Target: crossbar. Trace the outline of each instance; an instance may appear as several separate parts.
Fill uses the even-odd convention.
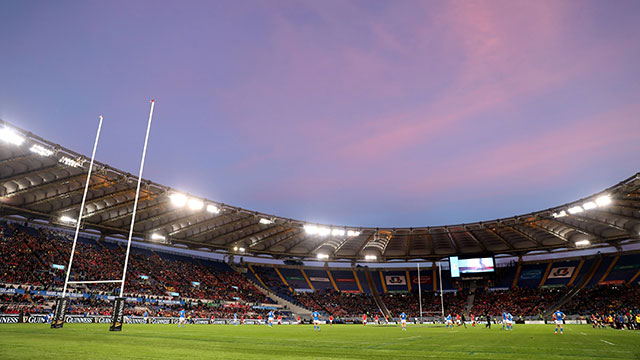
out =
[[[98,280],[96,281],[69,281],[68,284],[86,284],[105,283],[122,283],[123,280]]]

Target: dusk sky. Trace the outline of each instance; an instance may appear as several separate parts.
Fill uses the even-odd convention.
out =
[[[100,113],[106,117],[97,160],[137,175],[150,99],[157,99],[144,177],[210,199],[268,213],[321,223],[360,226],[425,226],[480,221],[541,210],[595,193],[640,171],[640,1],[632,1],[312,1],[0,1],[0,118],[73,150],[90,155]]]

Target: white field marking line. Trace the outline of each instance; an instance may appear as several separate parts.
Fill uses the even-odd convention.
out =
[[[585,335],[586,337],[587,334],[583,332],[580,332],[581,335]]]
[[[408,337],[398,338],[401,340],[405,340],[410,339],[419,338],[422,336],[410,336],[412,337]]]
[[[600,340],[600,341],[606,343],[610,345],[615,345],[615,344],[605,340],[601,339]]]

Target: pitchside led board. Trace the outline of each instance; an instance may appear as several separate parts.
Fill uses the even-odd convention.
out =
[[[452,278],[457,278],[463,275],[479,275],[491,273],[495,272],[494,257],[489,257],[471,258],[461,259],[455,255],[449,258],[451,274]]]

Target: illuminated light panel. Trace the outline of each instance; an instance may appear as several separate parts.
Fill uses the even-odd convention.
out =
[[[236,245],[233,249],[234,251],[238,251],[238,247]]]
[[[51,150],[45,147],[38,144],[34,144],[30,149],[31,152],[45,157],[49,157],[49,156],[53,155],[54,152]]]
[[[207,205],[206,209],[209,213],[213,213],[217,214],[221,211],[220,210],[217,206],[210,204],[208,205]]]
[[[178,193],[174,193],[169,196],[173,205],[180,207],[182,207],[186,205],[188,200],[186,196],[183,194]]]
[[[580,206],[574,206],[576,207],[569,208],[568,211],[570,214],[574,214],[578,213],[583,212],[583,208]]]
[[[10,128],[4,127],[0,130],[0,139],[8,143],[10,143],[19,146],[25,141],[25,138],[18,134]]]
[[[64,156],[59,159],[59,162],[65,165],[73,167],[77,167],[81,166],[81,164],[80,162],[70,158],[66,156]]]
[[[554,218],[558,218],[567,216],[566,210],[565,212],[563,209],[560,213],[553,213],[553,216]]]
[[[588,210],[596,208],[598,206],[593,202],[587,202],[582,205],[582,206],[584,210]]]
[[[307,234],[310,235],[329,236],[327,235],[338,236],[344,236],[346,235],[350,237],[358,236],[362,233],[360,231],[350,230],[347,231],[343,229],[332,229],[327,227],[308,224],[304,225],[304,229]]]
[[[612,201],[610,197],[606,195],[604,196],[602,196],[596,199],[596,204],[599,206],[604,206],[609,205]]]
[[[313,225],[304,225],[304,229],[307,234],[312,235],[318,234],[319,229],[318,228],[317,226]]]
[[[188,200],[188,207],[192,210],[201,210],[204,206],[204,202],[198,199],[193,198]]]
[[[268,225],[273,223],[273,220],[267,219],[265,218],[261,218],[259,221],[260,224]]]
[[[342,229],[332,229],[331,234],[331,235],[336,236],[344,236],[346,232]]]
[[[317,257],[319,259],[328,259],[329,257],[329,255],[327,254],[318,254]]]
[[[240,252],[245,252],[245,248],[241,247],[239,247],[238,250]]]
[[[77,221],[77,220],[71,217],[64,215],[59,218],[59,220],[62,222],[67,223],[71,223],[75,224]]]
[[[579,240],[581,241],[576,241],[575,244],[577,246],[587,246],[591,244],[589,240]]]
[[[365,260],[369,261],[373,261],[377,260],[377,256],[375,255],[366,255],[365,258]]]
[[[154,240],[158,240],[162,241],[166,240],[166,237],[162,235],[155,233],[151,235],[151,239]]]

